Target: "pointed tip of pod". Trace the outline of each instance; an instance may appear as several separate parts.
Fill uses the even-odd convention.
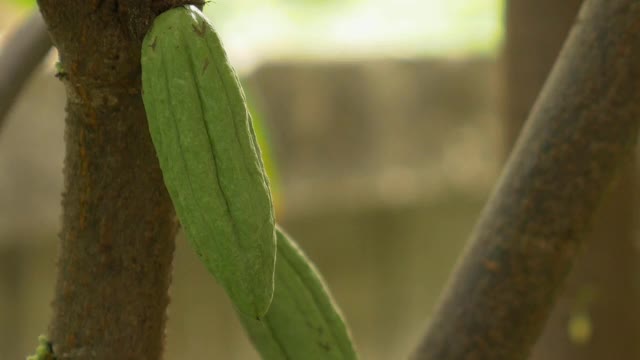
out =
[[[261,322],[264,320],[267,314],[270,307],[270,305],[264,312],[260,311],[260,312],[254,310],[253,308],[251,312],[247,312],[242,309],[233,302],[232,302],[235,309],[240,316],[244,318]]]
[[[275,293],[275,267],[277,259],[275,251],[277,246],[274,246],[273,261],[273,266],[270,270],[264,269],[264,271],[259,273],[253,272],[251,278],[255,281],[236,281],[224,284],[228,295],[236,311],[246,318],[259,321],[263,320],[270,309]],[[274,230],[274,243],[277,243],[277,238]]]
[[[273,298],[275,291],[275,282],[273,281],[271,282],[272,286],[270,293],[270,296],[262,298],[264,301],[263,300],[261,304],[256,304],[256,309],[255,307],[254,315],[257,320],[261,320],[268,312],[271,306],[273,299]]]
[[[266,315],[270,309],[272,297],[269,302],[264,304],[260,304],[260,306],[257,306],[257,304],[252,308],[250,313],[247,313],[238,308],[238,310],[246,316],[252,318],[253,318],[259,321],[263,319]]]

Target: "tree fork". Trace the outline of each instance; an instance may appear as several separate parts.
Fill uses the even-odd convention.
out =
[[[565,278],[580,249],[584,236],[603,195],[624,163],[632,158],[637,138],[640,115],[640,29],[640,3],[630,0],[590,0],[585,2],[569,37],[511,155],[500,180],[471,236],[470,242],[438,307],[422,342],[413,356],[417,359],[474,359],[509,360],[526,358],[542,328]]]

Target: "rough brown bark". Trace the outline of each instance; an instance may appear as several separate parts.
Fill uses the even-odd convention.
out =
[[[640,8],[634,0],[588,0],[583,6],[579,17],[510,157],[504,172],[472,235],[468,246],[414,358],[419,359],[525,359],[541,331],[556,296],[578,252],[604,193],[624,163],[632,158],[638,131],[640,91]]]
[[[68,97],[66,127],[65,190],[62,203],[63,219],[55,296],[49,336],[57,356],[64,359],[161,359],[171,264],[177,226],[173,208],[163,184],[156,156],[149,135],[141,95],[140,70],[140,48],[142,38],[153,18],[155,9],[165,8],[169,1],[105,0],[40,0],[39,5],[66,74],[64,80]]]
[[[640,335],[638,312],[638,293],[635,289],[637,253],[634,246],[636,204],[634,195],[637,184],[635,161],[630,163],[612,190],[605,195],[602,207],[596,215],[593,228],[587,235],[584,251],[576,261],[564,289],[559,297],[541,336],[533,350],[531,359],[547,360],[631,359],[640,359],[640,349],[637,340]],[[558,1],[554,0],[509,0],[507,4],[505,54],[506,113],[504,118],[505,138],[508,153],[526,116],[543,84],[574,20],[581,2],[577,0]],[[572,323],[576,323],[581,319],[588,319],[592,334],[585,333],[583,338],[571,338],[569,330]]]

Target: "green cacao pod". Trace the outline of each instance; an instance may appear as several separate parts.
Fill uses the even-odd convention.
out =
[[[265,316],[258,320],[240,314],[241,320],[255,347],[265,360],[297,359],[314,360],[353,360],[357,358],[348,329],[336,305],[332,300],[329,292],[318,272],[294,242],[281,229],[277,228],[277,257],[275,277],[275,291],[271,307]]]
[[[174,8],[158,15],[144,39],[141,53],[143,98],[152,140],[158,157],[164,180],[179,219],[192,246],[206,266],[225,289],[237,309],[245,315],[258,318],[267,312],[273,295],[276,248],[274,213],[268,181],[243,91],[218,37],[212,26],[201,12],[192,6]]]

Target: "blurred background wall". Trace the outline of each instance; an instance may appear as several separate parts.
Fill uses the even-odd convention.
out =
[[[363,359],[404,359],[423,333],[432,308],[498,173],[505,154],[500,120],[502,63],[499,59],[503,2],[487,0],[461,1],[364,1],[328,2],[274,0],[270,1],[218,1],[206,9],[217,25],[233,62],[240,71],[252,106],[266,131],[277,182],[278,218],[318,266],[346,317]],[[20,358],[33,350],[37,335],[45,331],[53,289],[62,178],[65,94],[61,83],[54,76],[50,60],[33,77],[0,133],[0,359]],[[180,235],[177,244],[167,335],[167,359],[203,358],[258,359],[231,310],[231,305]],[[25,10],[0,2],[0,16],[0,31],[7,32]]]
[[[495,174],[497,154],[495,125],[495,74],[493,61],[485,59],[450,61],[428,59],[405,61],[377,60],[349,63],[267,63],[244,79],[253,96],[260,96],[261,111],[268,128],[279,175],[279,220],[301,244],[323,273],[351,326],[357,344],[366,359],[399,359],[417,340],[434,301],[471,226]],[[0,242],[1,269],[0,296],[2,349],[18,356],[32,349],[35,337],[46,327],[54,279],[54,266],[62,185],[64,90],[48,68],[35,76],[13,112],[0,139]],[[167,342],[169,359],[193,358],[205,354],[217,354],[213,358],[236,359],[256,358],[225,297],[180,236],[175,265]]]

